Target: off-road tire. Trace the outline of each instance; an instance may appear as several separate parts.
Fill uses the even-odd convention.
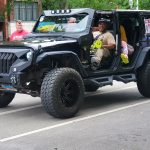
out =
[[[150,86],[150,61],[147,61],[142,68],[137,71],[137,85],[138,89],[142,96],[143,95],[145,97],[150,97],[150,90],[149,92]]]
[[[0,91],[0,108],[4,108],[4,107],[8,106],[9,103],[11,103],[15,95],[15,93],[5,92]]]
[[[69,68],[60,68],[58,69],[54,69],[51,71],[44,77],[43,82],[41,88],[41,101],[43,106],[47,113],[55,117],[60,118],[69,118],[73,116],[78,112],[83,101],[84,95],[84,86],[83,81],[79,73],[73,69]]]

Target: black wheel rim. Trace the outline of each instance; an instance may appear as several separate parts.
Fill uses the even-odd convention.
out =
[[[61,89],[60,95],[61,97],[61,101],[65,106],[66,107],[71,107],[75,105],[78,100],[79,94],[79,89],[78,85],[76,81],[72,79],[68,80],[66,80],[63,85]]]

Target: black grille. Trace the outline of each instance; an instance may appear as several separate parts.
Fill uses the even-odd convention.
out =
[[[9,73],[10,68],[14,62],[15,62],[17,58],[15,54],[11,53],[2,53],[1,51],[0,56],[0,73]]]

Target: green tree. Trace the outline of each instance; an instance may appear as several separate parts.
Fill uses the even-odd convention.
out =
[[[47,10],[48,9],[63,9],[68,8],[69,2],[68,0],[42,0],[42,3],[43,9]]]
[[[98,9],[117,9],[115,8],[125,9],[129,8],[129,4],[128,0],[91,0],[93,1],[89,0],[70,0],[70,5],[72,8],[79,7],[79,6],[82,7],[88,7]]]
[[[129,0],[42,0],[43,9],[57,9],[74,8],[87,8],[102,9],[106,10],[119,8],[120,9],[128,9],[130,8],[129,4]],[[149,9],[150,7],[150,0],[139,0],[139,8],[142,9]],[[137,8],[136,7],[136,0],[133,0],[133,9]],[[30,1],[32,0],[28,0],[26,1]]]
[[[96,9],[116,9],[117,7],[122,8],[129,8],[129,5],[128,0],[91,0],[93,1],[89,0],[42,0],[43,9],[56,9],[73,8],[83,8],[88,7]]]
[[[150,8],[150,0],[141,0],[139,1],[140,7],[140,9],[145,9],[149,10]]]

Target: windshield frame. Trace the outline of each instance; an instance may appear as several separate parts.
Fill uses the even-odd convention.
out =
[[[91,9],[79,9],[77,12],[77,9],[72,9],[75,10],[75,14],[72,10],[72,13],[68,14],[51,14],[49,9],[49,11],[44,11],[46,12],[42,14],[39,18],[33,29],[32,33],[48,34],[57,34],[55,35],[60,34],[78,34],[86,32],[89,32],[91,27],[92,22],[93,18],[92,20],[95,10]],[[42,16],[49,17],[60,17],[58,16],[63,17],[65,16],[68,17],[68,18],[74,16],[79,15],[81,14],[85,14],[85,16],[88,16],[87,19],[86,25],[84,30],[83,30],[79,32],[43,32],[45,33],[41,32],[36,32],[37,26],[39,25],[40,19]]]

